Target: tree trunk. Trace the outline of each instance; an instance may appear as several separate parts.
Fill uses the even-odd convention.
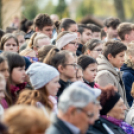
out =
[[[125,19],[125,12],[123,4],[123,0],[114,0],[114,4],[118,17],[123,21],[125,21],[126,17]]]
[[[0,28],[2,28],[2,0],[0,0]]]

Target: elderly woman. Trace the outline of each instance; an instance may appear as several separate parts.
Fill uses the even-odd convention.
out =
[[[102,92],[100,96],[100,103],[102,107],[101,111],[100,112],[101,116],[100,116],[99,120],[97,120],[93,126],[89,128],[87,134],[134,134],[134,130],[132,126],[131,127],[128,123],[124,122],[125,116],[125,112],[127,108],[126,107],[123,100],[120,96],[118,92],[117,94],[115,87],[111,86],[110,86],[103,89],[102,88]]]

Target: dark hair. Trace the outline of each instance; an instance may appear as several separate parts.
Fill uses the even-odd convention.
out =
[[[14,27],[6,27],[6,33],[12,33],[18,29]]]
[[[105,33],[104,29],[101,29],[101,40],[107,36],[106,31]]]
[[[1,28],[0,31],[0,41],[2,37],[5,33]]]
[[[29,29],[29,27],[33,25],[33,21],[31,20],[29,20],[25,18],[20,22],[20,30],[25,31],[23,32],[27,33]]]
[[[42,47],[38,50],[38,58],[40,62],[43,62],[44,59],[52,48],[57,48],[53,45],[46,45]]]
[[[57,33],[61,32],[61,30],[63,27],[65,31],[69,31],[68,30],[70,26],[70,25],[75,24],[77,23],[73,20],[68,18],[64,18],[66,19],[62,19],[61,21],[57,21],[56,20],[55,25],[57,32]]]
[[[79,24],[78,26],[78,30],[77,33],[78,31],[81,35],[83,33],[85,29],[88,29],[92,31],[92,27],[85,24]]]
[[[69,51],[65,50],[60,51],[56,48],[52,48],[54,49],[51,49],[49,53],[47,55],[43,62],[45,63],[53,66],[57,69],[58,69],[58,67],[60,64],[64,67],[66,63],[68,60],[69,55],[72,54],[75,58],[75,54]]]
[[[5,57],[6,57],[6,58],[8,62],[10,74],[11,74],[14,68],[17,67],[21,67],[25,66],[25,62],[24,58],[17,53],[11,52],[2,52],[2,54],[1,55]]]
[[[107,18],[104,22],[104,26],[108,27],[106,28],[113,27],[111,28],[116,29],[119,24],[121,23],[120,20],[121,19],[115,18],[110,17],[112,18]]]
[[[102,52],[105,57],[108,58],[108,54],[110,54],[114,57],[119,53],[127,50],[127,48],[122,42],[115,40],[111,40],[107,42],[106,42],[103,48],[103,52]]]
[[[53,24],[53,22],[48,14],[38,14],[34,20],[34,26],[39,28],[39,30],[41,30],[46,26],[52,26]]]
[[[118,34],[121,39],[121,40],[125,40],[125,35],[127,34],[131,34],[129,33],[133,30],[132,25],[131,23],[122,23],[118,26],[118,30],[117,28],[118,32]]]
[[[19,43],[18,40],[15,36],[10,33],[5,34],[1,39],[0,48],[2,51],[4,47],[4,45],[8,39],[9,39],[13,38],[19,47]]]
[[[92,24],[87,24],[88,28],[89,26],[93,33],[94,32],[101,32],[101,28],[99,26]]]
[[[90,51],[94,50],[94,48],[102,43],[102,41],[98,39],[92,39],[88,41],[84,46],[82,52],[84,53],[88,50],[92,50]]]
[[[88,66],[90,64],[92,64],[97,63],[95,59],[89,56],[85,55],[81,55],[78,59],[77,63],[79,64],[77,65],[80,65],[84,71]]]

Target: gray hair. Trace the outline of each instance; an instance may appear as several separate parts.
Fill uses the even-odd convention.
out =
[[[86,107],[89,103],[94,102],[95,102],[95,97],[93,93],[83,88],[76,86],[71,86],[66,89],[64,91],[60,97],[59,99],[58,108],[64,112],[65,113],[66,113],[69,107],[72,106],[76,107],[77,108],[82,108]]]

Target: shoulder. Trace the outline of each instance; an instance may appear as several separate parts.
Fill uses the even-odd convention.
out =
[[[46,134],[62,134],[62,132],[60,132],[60,131],[53,123],[47,130]]]

